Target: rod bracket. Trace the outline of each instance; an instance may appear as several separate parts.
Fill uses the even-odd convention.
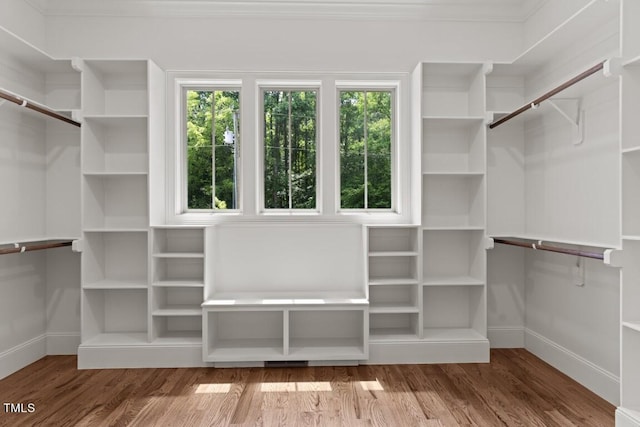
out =
[[[83,241],[79,239],[77,240],[73,240],[72,243],[71,248],[73,252],[77,252],[79,253],[83,251]]]
[[[611,58],[607,60],[603,63],[603,75],[606,77],[618,76],[621,74],[622,66],[622,62],[621,58],[617,57],[615,58]]]
[[[484,244],[485,250],[495,249],[495,243],[494,239],[490,237],[486,237],[484,240]]]
[[[572,102],[570,106],[572,110],[575,110],[571,116],[568,112],[551,99],[547,100],[547,103],[551,106],[564,118],[569,122],[572,128],[572,140],[574,145],[580,145],[584,140],[584,111],[581,107],[581,99],[573,98],[568,99],[556,99],[556,101],[567,101]]]
[[[623,251],[618,249],[606,249],[603,254],[604,256],[603,260],[605,264],[611,267],[623,267]]]

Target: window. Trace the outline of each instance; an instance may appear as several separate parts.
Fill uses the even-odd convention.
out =
[[[239,90],[203,88],[193,88],[185,87],[183,91],[184,95],[185,114],[184,118],[185,122],[184,129],[186,141],[186,175],[185,184],[186,188],[184,204],[186,211],[197,211],[206,210],[221,211],[239,208],[238,179],[239,151],[239,115],[240,107],[239,98],[240,94]]]
[[[339,95],[339,138],[340,162],[340,209],[356,209],[360,210],[379,209],[389,210],[393,209],[392,181],[393,177],[394,115],[393,104],[394,90],[340,90]]]
[[[317,163],[316,159],[317,137],[317,90],[284,90],[268,89],[262,92],[263,100],[264,187],[264,209],[317,209]]]

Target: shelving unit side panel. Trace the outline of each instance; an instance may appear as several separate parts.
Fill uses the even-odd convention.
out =
[[[148,103],[149,107],[148,136],[148,169],[150,177],[149,184],[149,211],[151,224],[165,224],[167,187],[165,174],[166,162],[165,131],[165,113],[164,109],[166,101],[165,93],[166,89],[164,71],[151,61],[148,62]]]
[[[634,410],[640,411],[640,363],[638,363],[638,356],[640,353],[640,332],[631,329],[623,328],[622,332],[621,377],[621,406]]]
[[[637,102],[640,97],[640,62],[623,68],[621,74],[621,86],[620,90],[621,98],[621,106],[623,113],[621,120],[621,126],[622,148],[625,149],[640,147],[640,123],[636,118],[640,111],[640,103]]]
[[[102,76],[87,62],[84,62],[82,69],[82,80],[81,89],[82,105],[84,113],[104,114],[105,94],[105,89],[101,80]]]

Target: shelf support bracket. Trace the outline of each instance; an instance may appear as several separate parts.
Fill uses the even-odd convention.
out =
[[[571,117],[570,115],[555,102],[552,100],[545,101],[551,106],[564,118],[570,123],[572,127],[573,137],[573,144],[577,145],[581,144],[584,140],[584,111],[581,107],[581,99],[562,99],[572,101],[575,105],[576,115],[575,113],[576,118]]]
[[[72,243],[72,251],[75,252],[81,253],[83,250],[83,241],[79,239],[77,240],[73,240]]]

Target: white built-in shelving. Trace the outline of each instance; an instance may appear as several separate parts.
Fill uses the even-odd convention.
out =
[[[100,365],[100,351],[92,353],[91,349],[121,345],[126,346],[142,346],[148,343],[151,334],[155,332],[151,318],[159,310],[172,308],[174,295],[166,292],[157,296],[149,291],[151,253],[149,227],[149,149],[156,141],[151,141],[148,130],[151,125],[150,104],[151,92],[159,83],[157,66],[148,60],[84,60],[77,63],[82,72],[82,200],[83,246],[82,271],[82,342],[79,353],[79,365]]]
[[[422,212],[419,305],[421,309],[419,337],[424,342],[463,343],[471,346],[478,345],[480,358],[488,358],[488,342],[486,338],[486,252],[485,244],[486,212],[486,75],[492,67],[479,63],[423,63],[420,70],[423,90],[422,115]]]
[[[151,259],[150,318],[150,342],[202,343],[202,305],[204,298],[205,270],[205,241],[209,232],[206,227],[161,226],[152,228],[152,240],[150,245]]]
[[[625,427],[640,427],[640,268],[638,262],[640,255],[640,198],[637,193],[640,186],[640,125],[637,118],[640,111],[640,31],[637,23],[640,18],[640,2],[629,0],[623,0],[622,4],[621,41],[624,66],[621,71],[620,99],[621,113],[621,124],[622,210],[622,240],[624,261],[621,276],[621,306],[620,310],[621,328],[620,404],[616,412],[616,426]]]
[[[214,226],[215,239],[208,239],[206,260],[214,266],[212,274],[205,280],[205,300],[202,305],[203,317],[203,359],[208,362],[219,363],[279,361],[358,361],[368,359],[369,325],[369,305],[363,272],[368,254],[377,261],[417,256],[417,248],[399,240],[390,246],[378,245],[370,248],[370,255],[364,249],[363,227],[351,224],[223,224]],[[246,268],[245,259],[252,259],[252,268]],[[289,242],[286,246],[273,244],[282,240]],[[380,280],[386,280],[387,276],[381,273]]]
[[[419,255],[421,251],[419,226],[369,226],[367,238],[368,246],[368,275],[370,312],[369,327],[371,341],[395,341],[405,339],[409,337],[415,339],[419,337],[420,297],[420,289],[419,282],[420,270]]]

